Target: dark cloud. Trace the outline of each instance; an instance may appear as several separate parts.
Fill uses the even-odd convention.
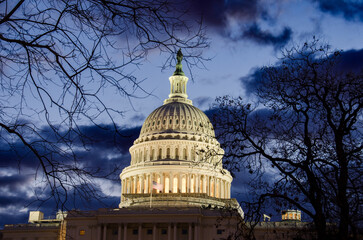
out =
[[[354,20],[363,21],[363,3],[362,1],[350,0],[313,0],[313,2],[317,3],[321,11],[331,14],[335,16],[341,16],[347,20],[351,20],[350,21]]]
[[[259,44],[264,45],[272,45],[276,48],[280,48],[286,45],[291,38],[292,36],[292,31],[290,28],[286,27],[283,29],[281,33],[275,35],[270,32],[266,30],[262,30],[257,24],[252,24],[251,26],[246,29],[243,33],[242,37],[253,41]]]
[[[29,181],[30,176],[26,175],[28,176],[20,175],[20,174],[18,175],[12,175],[4,176],[0,176],[0,188],[3,187],[9,187],[12,189],[16,189],[20,186],[24,185],[25,184]],[[0,204],[1,206],[1,202]]]
[[[261,85],[262,81],[262,69],[258,68],[253,68],[248,75],[240,78],[240,80],[243,86],[246,95],[249,96],[255,92],[257,88]]]
[[[337,70],[343,73],[363,73],[363,64],[362,66],[363,58],[363,49],[358,50],[348,50],[341,53],[338,59],[337,65]],[[247,95],[254,93],[263,82],[263,70],[260,68],[253,68],[248,75],[240,78],[240,80]],[[277,68],[280,67],[280,61],[274,66],[271,67]]]
[[[338,65],[341,71],[346,72],[361,73],[363,69],[363,63],[362,65],[363,59],[363,49],[359,49],[361,50],[350,50],[342,52],[340,57],[340,61]]]
[[[86,137],[86,143],[91,144],[92,148],[100,149],[104,150],[105,149],[115,149],[115,147],[123,154],[128,153],[128,149],[132,146],[133,142],[139,135],[141,127],[137,127],[120,129],[115,130],[113,125],[108,125],[110,126],[104,125],[99,126],[101,127],[95,126],[84,126],[79,129]]]
[[[262,15],[266,14],[263,7],[258,0],[232,0],[228,1],[220,0],[189,0],[188,6],[191,6],[192,11],[197,17],[202,16],[204,21],[210,26],[217,27],[224,27],[226,24],[227,16],[233,16],[242,20],[242,19],[249,20],[258,18]]]
[[[188,0],[183,2],[183,4],[189,7],[192,17],[198,19],[202,18],[205,24],[210,28],[214,30],[221,35],[236,41],[245,39],[262,45],[271,45],[277,48],[284,46],[292,37],[292,32],[290,28],[284,27],[280,33],[274,34],[270,31],[262,29],[260,25],[263,23],[267,23],[268,25],[275,24],[277,16],[274,16],[270,13],[273,6],[267,5],[265,1],[257,0],[213,0],[209,1],[205,0]],[[280,4],[277,0],[274,4]]]
[[[34,210],[40,210],[44,212],[46,216],[54,215],[57,210],[57,206],[53,200],[43,202],[38,200],[36,193],[40,194],[44,196],[50,196],[50,190],[43,187],[38,186],[34,178],[39,166],[39,160],[35,158],[31,152],[18,141],[12,142],[10,146],[7,141],[0,141],[0,229],[4,224],[21,223],[27,223],[28,213],[18,212],[25,209]],[[78,162],[91,169],[100,169],[104,172],[115,170],[117,168],[113,175],[109,177],[110,185],[114,183],[119,184],[119,174],[125,166],[129,165],[130,161],[130,156],[128,150],[139,135],[141,127],[125,128],[115,131],[115,127],[111,125],[102,125],[100,126],[82,126],[78,129],[84,136],[83,143],[79,138],[69,135],[74,138],[73,145],[75,154]],[[97,186],[93,186],[97,189],[97,194],[101,194],[100,198],[96,199],[91,199],[86,204],[84,199],[80,198],[77,194],[68,196],[70,200],[65,209],[81,208],[96,209],[102,207],[116,207],[119,202],[119,197],[113,197],[105,196]],[[44,128],[42,132],[44,138],[54,140],[55,138],[52,132]],[[66,160],[62,158],[61,162],[72,161],[72,159]],[[54,160],[59,160],[60,156],[56,156]],[[31,141],[35,141],[40,139],[33,138]],[[45,150],[40,149],[41,153],[45,153]],[[9,211],[15,212],[9,215]],[[72,197],[76,197],[73,202]]]

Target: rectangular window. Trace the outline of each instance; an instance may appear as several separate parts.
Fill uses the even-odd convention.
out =
[[[147,233],[148,235],[152,235],[153,233],[152,229],[147,229]]]
[[[166,235],[167,233],[167,229],[162,229],[161,232],[162,235]]]
[[[133,235],[138,235],[138,229],[133,229]]]
[[[188,234],[188,230],[186,229],[182,229],[182,233],[183,235],[187,235]]]
[[[80,237],[81,236],[85,235],[85,230],[80,230],[79,233]]]

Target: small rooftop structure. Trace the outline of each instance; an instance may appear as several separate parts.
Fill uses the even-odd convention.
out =
[[[297,221],[301,222],[301,211],[299,210],[294,210],[288,209],[290,210],[285,210],[281,211],[282,219],[282,221]]]

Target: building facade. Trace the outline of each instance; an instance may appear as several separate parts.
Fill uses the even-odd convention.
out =
[[[193,105],[187,94],[187,85],[188,79],[182,71],[182,55],[179,50],[177,57],[178,61],[175,73],[169,78],[170,84],[170,93],[164,104],[153,111],[146,119],[142,127],[140,134],[130,149],[131,160],[130,165],[124,169],[120,175],[121,185],[121,196],[119,208],[113,209],[102,209],[90,212],[74,211],[68,213],[67,222],[67,239],[87,239],[104,240],[108,239],[127,240],[161,239],[170,240],[176,240],[229,239],[236,231],[236,227],[243,217],[243,212],[236,199],[230,199],[232,177],[228,171],[222,167],[222,158],[224,152],[216,138],[212,124],[206,115]]]
[[[188,79],[182,71],[182,54],[179,50],[177,57],[178,62],[174,74],[169,78],[170,84],[170,92],[169,96],[160,107],[154,110],[146,119],[142,127],[140,134],[130,149],[131,160],[130,165],[124,169],[120,175],[121,185],[121,196],[118,208],[112,209],[101,209],[94,211],[69,211],[64,222],[66,226],[66,236],[60,235],[62,239],[117,240],[172,240],[233,239],[238,223],[243,219],[243,212],[236,199],[231,199],[231,189],[232,175],[222,165],[222,159],[224,152],[216,138],[212,124],[206,115],[193,105],[187,94],[187,85]],[[4,232],[4,239],[18,239],[14,234],[11,238],[11,228]],[[45,236],[36,239],[58,239],[53,236]],[[25,236],[19,239],[35,239]]]
[[[187,94],[187,85],[188,79],[182,71],[182,55],[179,50],[177,57],[178,61],[174,74],[169,78],[170,84],[170,94],[163,104],[152,112],[146,119],[142,127],[140,134],[130,149],[131,160],[129,166],[123,169],[120,175],[121,185],[121,193],[120,202],[118,208],[102,209],[91,211],[70,211],[66,214],[58,213],[56,219],[45,219],[40,211],[29,212],[29,224],[21,224],[7,225],[1,232],[0,239],[13,240],[145,240],[228,240],[247,239],[243,228],[252,229],[243,220],[244,213],[236,199],[231,198],[231,189],[232,175],[221,165],[224,152],[216,138],[212,124],[206,115],[193,105]],[[254,234],[257,239],[295,239],[299,236],[303,239],[313,239],[314,235],[310,235],[312,229],[310,224],[301,222],[301,212],[297,210],[287,210],[282,212],[282,222],[260,222],[254,225]],[[263,219],[271,219],[266,214]]]

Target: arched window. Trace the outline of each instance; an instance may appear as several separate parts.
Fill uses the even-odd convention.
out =
[[[167,148],[166,158],[168,158],[169,160],[170,156],[170,148]]]
[[[179,153],[178,148],[175,148],[175,159],[179,159]]]
[[[185,147],[183,150],[183,159],[186,160],[187,160],[187,150]]]

